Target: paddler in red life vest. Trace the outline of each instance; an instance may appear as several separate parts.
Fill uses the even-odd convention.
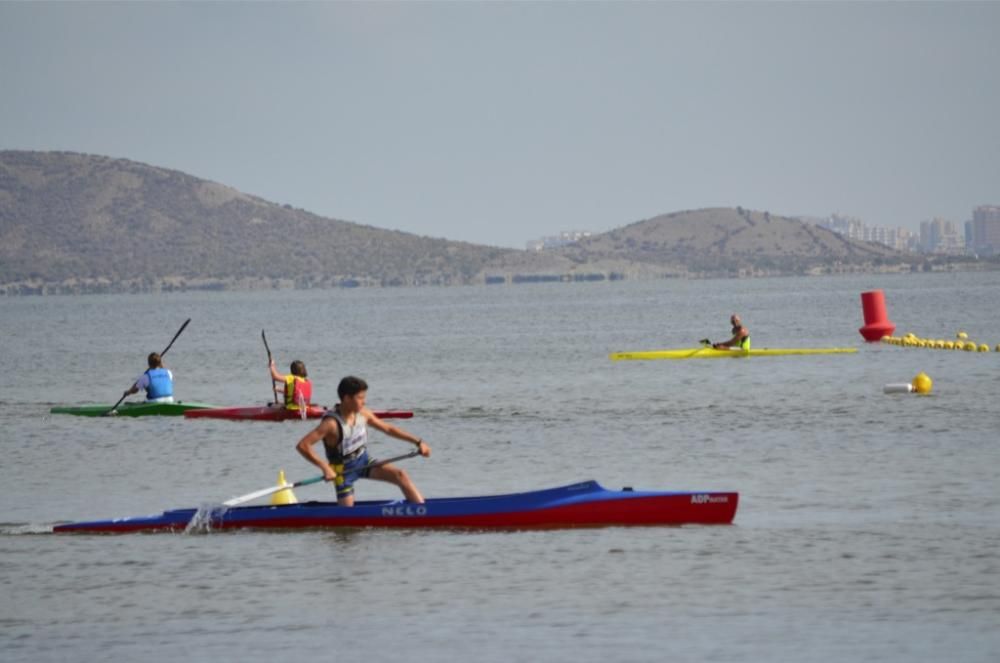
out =
[[[746,327],[743,326],[739,315],[735,314],[731,315],[730,321],[732,326],[732,332],[733,336],[730,340],[713,344],[713,348],[720,349],[738,348],[745,351],[750,350],[750,334]]]
[[[333,482],[336,488],[338,506],[354,506],[354,484],[357,479],[364,478],[387,482],[399,487],[409,502],[419,504],[424,503],[424,498],[404,470],[391,464],[362,469],[375,461],[369,458],[367,447],[369,425],[389,436],[415,444],[423,457],[430,457],[430,446],[420,438],[380,419],[365,405],[368,385],[362,378],[350,376],[343,378],[338,386],[339,404],[325,414],[318,426],[297,443],[296,450],[307,460],[321,469],[326,481]],[[322,439],[326,458],[319,456],[313,448]]]
[[[270,362],[270,370],[273,381],[284,383],[284,407],[289,410],[298,411],[307,407],[311,401],[311,384],[304,363],[298,360],[293,361],[290,366],[290,375],[283,375],[277,372],[273,358]]]
[[[149,366],[148,370],[138,377],[131,388],[123,393],[123,398],[135,393],[142,389],[146,389],[146,402],[174,403],[173,392],[173,377],[172,372],[164,367],[159,353],[154,352],[148,355],[147,361]]]

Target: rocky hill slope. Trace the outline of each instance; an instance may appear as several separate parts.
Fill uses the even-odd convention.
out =
[[[559,252],[576,262],[593,262],[597,260],[624,260],[692,273],[756,272],[799,273],[837,266],[870,266],[901,262],[903,254],[880,244],[857,241],[796,219],[736,208],[713,208],[668,214],[642,221],[586,239]]]
[[[634,223],[556,251],[530,252],[449,241],[321,217],[303,210],[275,204],[222,185],[178,172],[121,159],[62,152],[0,151],[0,293],[134,291],[182,288],[229,288],[435,285],[686,276],[804,273],[818,270],[875,268],[905,262],[904,256],[879,245],[853,241],[793,219],[739,209],[708,209],[670,214]]]
[[[515,251],[419,236],[320,217],[303,210],[274,204],[221,185],[177,172],[120,159],[68,153],[12,152],[0,152],[0,283],[35,279],[52,283],[125,283],[144,289],[162,284],[251,286],[261,282],[291,282],[304,288],[350,284],[400,285],[465,283],[474,279],[489,261]]]

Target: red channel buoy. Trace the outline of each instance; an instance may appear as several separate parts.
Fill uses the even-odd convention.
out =
[[[858,330],[868,343],[880,341],[883,336],[891,336],[895,329],[895,324],[888,320],[886,309],[884,294],[882,290],[875,290],[861,293],[861,298],[865,325]]]

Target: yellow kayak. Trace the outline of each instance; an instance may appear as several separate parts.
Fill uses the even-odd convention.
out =
[[[711,347],[702,347],[698,348],[674,349],[643,351],[617,352],[609,354],[610,360],[646,360],[669,359],[686,359],[735,358],[759,356],[808,355],[837,354],[857,353],[857,348],[754,348],[747,351],[739,349],[715,349]]]

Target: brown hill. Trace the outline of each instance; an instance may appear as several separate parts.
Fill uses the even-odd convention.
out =
[[[793,219],[737,209],[711,209],[674,213],[632,224],[556,251],[530,252],[449,241],[320,217],[304,210],[278,205],[190,175],[121,159],[62,152],[0,151],[0,292],[79,292],[192,288],[319,287],[374,285],[456,284],[705,275],[802,273],[831,268],[865,269],[905,260],[900,254],[882,246],[854,241]]]
[[[736,208],[712,208],[662,215],[589,238],[559,252],[576,262],[592,263],[596,260],[626,260],[679,272],[714,273],[741,271],[764,271],[778,273],[802,273],[835,265],[860,267],[902,262],[905,255],[880,244],[857,241],[796,219]]]
[[[361,284],[394,285],[465,283],[475,279],[487,262],[517,251],[426,237],[320,217],[303,210],[277,205],[221,185],[178,172],[120,159],[70,153],[0,151],[0,284],[22,281],[84,285],[84,289],[125,284],[138,289],[178,286],[252,287],[269,283],[313,287]]]

